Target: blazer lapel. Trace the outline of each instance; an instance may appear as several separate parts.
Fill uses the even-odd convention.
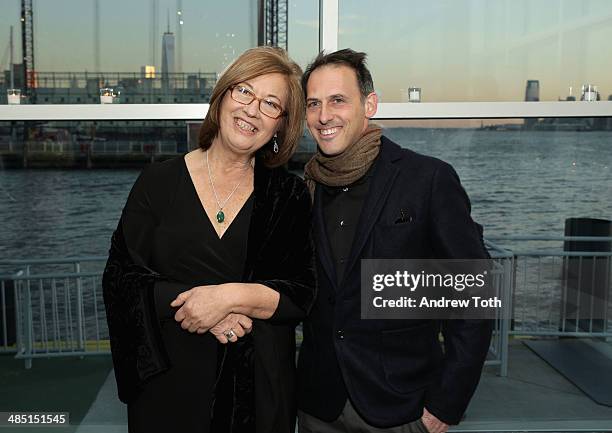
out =
[[[316,237],[316,251],[322,265],[329,279],[332,283],[334,288],[337,286],[337,280],[335,267],[332,258],[330,243],[327,234],[324,217],[323,218],[322,195],[322,189],[318,183],[315,189],[315,197],[313,206],[314,224],[314,233]]]
[[[350,273],[355,265],[366,243],[390,192],[394,181],[399,172],[398,168],[392,163],[393,158],[391,154],[393,149],[388,149],[384,146],[385,140],[383,137],[383,142],[378,160],[376,161],[368,193],[364,202],[358,224],[355,233],[350,255],[347,264],[343,278],[343,282]]]

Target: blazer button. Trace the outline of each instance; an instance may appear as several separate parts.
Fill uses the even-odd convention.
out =
[[[338,338],[342,340],[344,339],[344,332],[342,330],[338,330],[337,333]]]

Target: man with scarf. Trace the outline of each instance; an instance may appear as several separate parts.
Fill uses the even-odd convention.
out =
[[[317,154],[305,166],[305,177],[314,201],[314,225],[317,254],[318,298],[303,328],[304,338],[298,362],[299,390],[299,433],[382,432],[445,432],[449,425],[460,421],[477,386],[491,338],[491,322],[483,320],[361,320],[360,315],[360,259],[489,259],[482,240],[482,228],[470,217],[470,202],[453,168],[445,162],[404,149],[381,134],[381,128],[368,122],[376,112],[378,102],[371,75],[365,64],[366,54],[346,49],[329,54],[320,53],[304,74],[302,83],[306,98],[308,127],[318,146]]]

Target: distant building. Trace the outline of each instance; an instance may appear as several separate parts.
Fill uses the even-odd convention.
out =
[[[12,64],[13,68],[14,88],[23,89],[24,85],[23,77],[24,78],[23,64]],[[10,85],[10,70],[4,70],[4,81],[7,87],[11,86]]]
[[[525,102],[536,102],[541,100],[539,96],[540,92],[539,80],[528,80],[526,85],[525,98]]]
[[[188,75],[187,78],[187,88],[191,90],[199,89],[198,88],[198,76],[196,75]]]
[[[169,31],[169,28],[168,31],[164,33],[162,40],[162,63],[161,67],[162,79],[162,88],[165,90],[169,90],[172,83],[169,79],[170,75],[175,73],[175,39],[174,34]]]
[[[539,95],[540,91],[539,80],[528,80],[526,85],[525,96],[525,102],[538,102],[540,99]],[[533,118],[524,118],[524,127],[528,129],[532,129],[537,123],[539,119]]]
[[[155,66],[147,65],[143,66],[141,66],[141,78],[144,79],[151,79],[156,78],[156,70]]]

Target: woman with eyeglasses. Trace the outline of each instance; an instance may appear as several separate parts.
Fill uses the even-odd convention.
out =
[[[313,247],[310,231],[310,196],[302,180],[282,167],[295,151],[303,130],[304,100],[300,84],[301,69],[280,48],[260,47],[245,51],[221,76],[211,96],[210,107],[200,131],[199,149],[163,163],[155,163],[143,171],[133,187],[113,237],[103,283],[113,360],[120,399],[128,405],[129,432],[222,432],[293,433],[296,407],[294,386],[295,326],[308,313],[315,295]]]

